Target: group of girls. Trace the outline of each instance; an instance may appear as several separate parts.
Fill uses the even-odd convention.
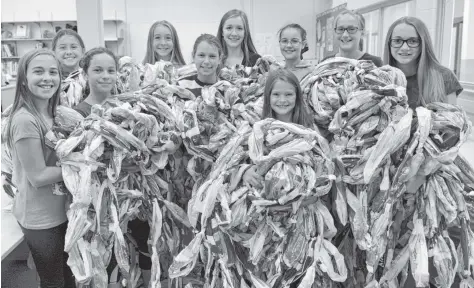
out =
[[[67,201],[66,196],[53,195],[52,185],[63,180],[61,168],[56,166],[57,159],[54,151],[45,146],[44,136],[52,127],[56,107],[60,102],[60,95],[65,92],[61,87],[61,81],[81,74],[87,81],[83,101],[74,108],[84,116],[90,115],[93,105],[102,103],[116,91],[118,61],[112,52],[105,48],[95,48],[87,51],[80,36],[72,30],[63,30],[58,33],[53,41],[52,50],[35,50],[26,54],[19,63],[16,93],[9,123],[7,127],[10,137],[7,144],[12,154],[13,164],[13,181],[18,191],[15,197],[13,212],[23,231],[37,269],[42,287],[74,287],[74,280],[67,263],[67,254],[63,252],[67,223],[66,212]],[[454,104],[462,88],[453,73],[439,63],[435,56],[428,29],[422,21],[413,17],[403,17],[390,26],[386,40],[383,59],[361,51],[360,47],[365,26],[364,18],[356,12],[344,11],[335,18],[335,37],[339,44],[339,51],[334,56],[373,61],[378,67],[384,63],[402,69],[408,80],[407,93],[411,109],[437,100]],[[204,34],[197,38],[192,51],[193,62],[196,66],[197,74],[180,80],[178,84],[200,96],[202,86],[215,84],[218,80],[219,71],[223,66],[230,67],[237,65],[252,67],[260,57],[253,43],[246,14],[238,10],[231,10],[223,16],[216,36]],[[265,85],[263,119],[268,117],[313,128],[311,116],[306,114],[299,81],[312,71],[311,64],[303,60],[302,54],[308,50],[307,34],[304,28],[297,24],[289,24],[278,31],[281,52],[285,60],[285,67],[270,72]],[[185,65],[176,28],[168,21],[158,21],[151,26],[148,36],[146,55],[143,62],[152,64],[160,60],[168,61],[177,67]],[[131,221],[129,228],[137,241],[140,252],[139,263],[145,283],[149,282],[151,265],[147,243],[149,231],[148,223],[139,220]],[[264,180],[256,172],[254,167],[249,168],[242,179],[250,185],[259,186]],[[108,271],[110,276],[114,263],[110,263]]]

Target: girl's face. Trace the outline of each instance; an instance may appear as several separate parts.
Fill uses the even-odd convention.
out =
[[[205,41],[198,44],[194,57],[194,61],[197,69],[198,75],[206,77],[212,76],[216,75],[216,72],[220,61],[220,57],[218,49],[214,46]]]
[[[408,64],[415,63],[421,53],[421,41],[417,32],[415,28],[411,25],[405,24],[407,23],[403,23],[396,26],[393,31],[390,41],[390,49],[392,57],[400,64]],[[399,47],[400,43],[403,45],[398,48],[392,47],[395,46]],[[403,40],[408,41],[403,43]],[[417,45],[419,47],[412,47]]]
[[[287,28],[282,31],[280,38],[280,48],[281,52],[285,59],[289,60],[300,59],[301,51],[305,44],[302,39],[301,34],[299,30],[294,28]]]
[[[117,76],[116,71],[116,64],[114,59],[109,55],[105,53],[101,53],[93,56],[91,60],[89,68],[88,68],[86,77],[89,82],[90,89],[100,93],[110,93],[115,85]]]
[[[172,34],[171,30],[167,27],[162,25],[157,25],[154,31],[153,45],[154,49],[154,50],[159,56],[161,58],[165,59],[170,60],[171,56],[174,46]]]
[[[229,47],[235,48],[240,46],[244,39],[245,33],[245,29],[242,18],[238,16],[237,17],[233,17],[228,19],[224,22],[223,29],[223,37],[226,44]]]
[[[270,103],[272,110],[276,113],[277,119],[283,117],[291,117],[296,101],[296,90],[294,86],[289,83],[285,81],[277,80],[274,84],[271,92],[270,99]]]
[[[26,75],[26,79],[28,88],[32,93],[36,97],[43,100],[48,100],[55,94],[59,87],[61,81],[59,71],[56,59],[50,55],[38,55],[30,61],[27,68]]]
[[[55,50],[56,56],[60,62],[62,66],[74,70],[78,69],[80,59],[82,58],[84,52],[77,38],[71,35],[63,35],[57,42]]]
[[[338,19],[336,28],[336,38],[339,42],[339,46],[341,50],[346,51],[351,51],[358,50],[361,36],[362,36],[362,31],[359,25],[359,21],[353,16],[349,14],[344,14]],[[347,29],[342,33],[338,33],[338,29]],[[348,31],[356,32],[352,34]]]

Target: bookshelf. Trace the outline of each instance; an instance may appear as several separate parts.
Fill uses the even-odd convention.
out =
[[[2,52],[1,58],[2,68],[2,73],[6,72],[15,78],[19,59],[29,51],[33,49],[42,48],[52,48],[52,41],[57,31],[67,28],[71,28],[77,25],[76,20],[66,21],[41,21],[19,22],[10,21],[1,23],[2,36],[1,40]],[[125,34],[126,25],[123,20],[116,18],[118,13],[114,13],[110,18],[104,19],[104,46],[111,50],[118,56],[127,55]],[[18,31],[23,31],[17,27],[22,25],[28,28],[22,36],[24,38],[18,38]],[[92,47],[85,47],[87,49]]]

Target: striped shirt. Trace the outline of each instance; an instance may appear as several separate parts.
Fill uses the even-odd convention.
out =
[[[197,74],[186,77],[182,78],[183,79],[178,80],[178,86],[182,87],[189,90],[197,97],[201,96],[201,93],[202,87],[207,86],[211,86],[216,83],[205,83],[199,80]]]

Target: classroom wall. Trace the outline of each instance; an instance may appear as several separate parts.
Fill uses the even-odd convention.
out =
[[[270,54],[281,57],[276,36],[278,30],[287,23],[294,22],[298,23],[306,29],[308,34],[309,50],[304,56],[307,60],[314,58],[315,34],[314,15],[331,8],[332,0],[293,0],[289,6],[287,1],[257,0],[202,0],[198,1],[192,0],[183,0],[176,2],[161,0],[126,0],[126,19],[130,41],[129,51],[131,56],[141,61],[145,54],[148,30],[154,21],[164,19],[170,21],[177,29],[181,44],[182,51],[186,61],[191,62],[192,47],[196,38],[202,33],[208,33],[216,35],[220,19],[228,10],[237,9],[245,11],[248,16],[253,40],[260,54]]]

